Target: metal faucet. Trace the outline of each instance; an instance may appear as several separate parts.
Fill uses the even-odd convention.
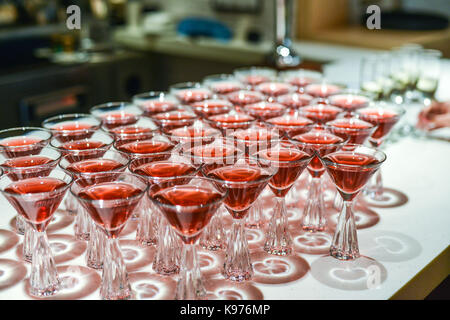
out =
[[[292,68],[297,66],[300,64],[301,60],[300,56],[291,48],[292,42],[291,38],[292,34],[293,14],[293,10],[294,0],[275,0],[275,14],[274,47],[271,54],[270,59],[275,66],[280,69]]]

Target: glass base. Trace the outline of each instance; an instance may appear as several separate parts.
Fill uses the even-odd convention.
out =
[[[278,255],[282,256],[291,255],[292,253],[292,248],[288,248],[284,247],[278,248],[266,246],[264,247],[264,251],[270,254],[274,255]]]
[[[347,252],[343,252],[337,248],[333,246],[331,246],[330,249],[330,256],[340,260],[354,260],[360,257],[360,255],[359,251]]]
[[[38,297],[44,297],[51,296],[55,294],[59,291],[60,286],[60,282],[57,282],[59,283],[50,286],[44,289],[32,288],[31,286],[30,290],[30,294],[33,296]]]
[[[225,278],[229,280],[238,282],[247,281],[251,279],[253,275],[253,273],[251,272],[247,272],[243,273],[239,271],[234,272],[232,271],[227,271],[226,273],[225,269],[222,273],[222,274]]]

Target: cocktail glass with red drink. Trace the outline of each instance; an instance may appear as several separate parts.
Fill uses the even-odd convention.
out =
[[[376,130],[371,135],[368,140],[372,147],[377,148],[381,147],[391,131],[400,119],[405,114],[405,109],[398,105],[392,103],[382,102],[373,102],[369,107],[357,110],[356,113],[359,118],[376,126]],[[378,203],[382,203],[390,200],[384,194],[381,170],[378,170],[368,184],[367,191],[369,198],[369,200]]]
[[[295,111],[302,107],[306,106],[306,105],[310,104],[313,99],[313,97],[307,94],[303,93],[289,93],[276,97],[275,101],[284,105],[290,109],[291,111]]]
[[[200,236],[202,231],[208,224],[215,213],[220,206],[227,195],[227,190],[219,188],[213,180],[203,177],[193,177],[189,176],[185,179],[177,178],[177,184],[154,184],[150,186],[148,194],[150,199],[163,215],[169,224],[184,243],[181,264],[180,274],[175,295],[175,299],[181,300],[188,299],[190,300],[203,298],[206,294],[201,274],[198,263],[195,244]]]
[[[320,155],[320,159],[336,187],[342,197],[344,204],[340,214],[330,249],[330,255],[341,260],[350,260],[358,258],[360,256],[357,238],[357,230],[352,209],[352,202],[368,181],[375,173],[386,159],[386,155],[382,152],[376,149],[354,144],[347,144],[337,151],[324,155]]]
[[[351,89],[345,89],[338,93],[332,95],[327,98],[328,104],[336,106],[342,109],[345,113],[345,117],[352,117],[353,113],[357,110],[369,106],[369,103],[373,100],[373,96],[368,93],[357,90]]]
[[[70,191],[74,195],[89,214],[97,226],[106,234],[107,238],[104,255],[102,281],[100,292],[102,298],[108,300],[122,300],[132,298],[132,291],[129,282],[125,264],[123,260],[118,240],[120,233],[123,229],[149,187],[145,178],[129,173],[109,172],[107,173],[98,173],[87,178],[81,177],[75,180],[72,185]]]
[[[235,91],[239,91],[240,90],[245,89],[245,85],[240,82],[234,75],[230,74],[217,74],[213,75],[209,75],[203,79],[203,85],[211,90],[215,94],[219,96],[223,96]]]
[[[300,115],[309,119],[313,121],[318,124],[324,124],[329,121],[333,120],[337,118],[339,114],[343,113],[343,110],[335,106],[327,104],[317,103],[319,104],[312,104],[299,108],[298,111]]]
[[[95,106],[90,109],[90,113],[101,121],[103,126],[109,129],[112,129],[121,126],[135,124],[139,120],[143,113],[143,112],[140,108],[133,104],[128,102],[110,102]]]
[[[133,96],[132,101],[135,105],[139,107],[143,112],[143,116],[150,117],[154,115],[154,114],[167,112],[174,111],[178,109],[180,104],[178,100],[167,92],[159,91],[152,91],[143,93]]]
[[[0,179],[0,190],[7,200],[32,228],[35,232],[34,239],[34,250],[32,256],[32,262],[31,271],[29,279],[30,285],[30,294],[37,297],[41,297],[50,296],[56,293],[60,287],[60,281],[46,234],[46,229],[69,187],[72,182],[72,177],[59,169],[55,169],[46,176],[16,180],[13,173],[4,174]]]
[[[198,82],[185,82],[179,83],[169,86],[169,91],[180,103],[188,105],[192,103],[209,99],[213,97],[213,92],[209,89]]]
[[[308,85],[314,83],[320,83],[323,78],[323,74],[317,71],[305,69],[297,69],[293,70],[280,71],[279,78],[290,84],[296,86],[299,92],[303,91],[303,88]]]
[[[42,122],[42,127],[47,129],[51,131],[54,137],[58,138],[59,142],[64,142],[74,140],[89,138],[95,131],[99,130],[102,122],[91,114],[76,113],[74,114],[67,114],[59,115],[52,117],[48,118]]]
[[[275,79],[277,75],[276,70],[270,68],[264,67],[258,67],[252,66],[254,67],[246,67],[235,69],[233,73],[236,78],[241,82],[246,85],[250,87],[254,87],[264,82],[268,82]]]
[[[214,115],[224,114],[234,110],[233,104],[229,101],[225,99],[208,99],[201,101],[192,103],[190,106],[195,113],[199,116],[203,118],[207,118]]]

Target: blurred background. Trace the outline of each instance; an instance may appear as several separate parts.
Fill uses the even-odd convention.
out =
[[[207,75],[233,72],[237,67],[254,66],[268,66],[278,69],[303,68],[321,71],[329,80],[372,91],[380,91],[379,77],[372,74],[374,69],[384,69],[388,79],[395,80],[407,70],[433,69],[433,74],[421,80],[418,75],[413,82],[414,89],[432,93],[431,98],[441,95],[448,83],[440,81],[444,69],[436,60],[442,61],[450,58],[450,35],[448,21],[450,14],[450,1],[444,0],[185,0],[0,0],[0,128],[40,124],[42,120],[56,114],[88,111],[94,105],[110,101],[130,100],[134,94],[152,90],[167,90],[170,85],[186,81],[200,81]],[[377,4],[381,9],[381,30],[369,30],[366,25],[368,5]],[[81,8],[81,29],[68,30],[66,8],[74,3]],[[438,50],[437,56],[427,56],[426,49]],[[398,69],[400,65],[406,65],[405,70]]]

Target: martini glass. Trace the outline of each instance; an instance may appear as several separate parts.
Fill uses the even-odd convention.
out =
[[[313,157],[314,156],[300,150],[299,146],[287,141],[280,141],[277,143],[273,144],[266,149],[260,151],[253,155],[259,160],[262,159],[269,161],[272,167],[277,168],[277,172],[269,181],[269,186],[276,198],[277,203],[273,211],[271,219],[268,228],[264,249],[268,253],[276,255],[290,255],[292,252],[292,239],[288,227],[286,203],[284,198]]]
[[[217,74],[208,76],[203,79],[203,85],[211,90],[215,94],[222,96],[228,94],[232,92],[241,90],[245,88],[245,87],[241,82],[237,80],[235,76],[230,74]]]
[[[155,135],[150,139],[145,138],[141,140],[135,140],[131,141],[125,140],[121,140],[115,141],[114,146],[116,149],[125,153],[132,159],[133,158],[145,157],[149,156],[161,159],[167,159],[168,154],[173,151],[175,151],[178,147],[165,136],[159,134]]]
[[[129,162],[128,156],[121,152],[113,150],[109,150],[99,157],[86,159],[74,162],[72,160],[71,155],[66,155],[60,160],[59,165],[62,169],[75,178],[83,178],[89,181],[89,177],[99,173],[118,172],[122,172],[126,169]],[[102,232],[99,232],[98,228],[89,217],[85,209],[81,205],[78,209],[78,216],[83,218],[78,220],[76,226],[75,235],[78,239],[82,239],[86,240],[85,229],[89,233],[86,257],[86,262],[87,266],[96,269],[100,269],[103,267],[104,247],[105,240]]]
[[[189,104],[200,101],[212,98],[213,94],[212,91],[207,88],[198,82],[184,82],[182,83],[175,84],[169,87],[170,92],[180,103],[189,105]]]
[[[260,121],[264,121],[271,118],[280,116],[284,114],[288,110],[287,107],[282,104],[275,102],[268,102],[264,101],[253,104],[248,104],[243,107],[244,111],[250,115],[256,118]]]
[[[49,175],[42,177],[36,177],[18,180],[14,180],[11,173],[4,174],[0,179],[0,190],[8,201],[33,229],[35,233],[34,238],[34,250],[32,257],[31,273],[29,278],[31,295],[38,297],[49,296],[55,294],[59,288],[60,282],[54,261],[45,231],[52,218],[54,213],[61,202],[72,181],[72,177],[61,170],[55,169]]]
[[[199,116],[203,118],[207,118],[214,115],[224,114],[234,110],[233,104],[227,100],[223,99],[207,99],[199,102],[195,102],[190,105],[193,111]]]
[[[125,102],[110,102],[95,106],[90,109],[90,113],[101,121],[103,126],[109,129],[121,126],[135,124],[140,118],[143,112],[140,108],[135,105],[131,103]]]
[[[107,238],[103,262],[102,281],[100,292],[103,299],[108,300],[123,300],[132,298],[132,291],[128,280],[128,276],[119,245],[118,238],[122,230],[148,188],[147,181],[141,177],[133,174],[127,173],[107,172],[109,173],[98,173],[87,178],[81,177],[75,180],[71,187],[71,192],[79,201],[89,214],[95,223],[106,234]]]
[[[234,74],[237,79],[244,84],[253,87],[265,82],[268,82],[276,78],[277,72],[273,69],[265,67],[245,67],[243,68],[239,68],[234,70]]]
[[[152,116],[152,119],[162,132],[167,132],[174,129],[182,127],[187,126],[193,125],[195,121],[200,117],[192,112],[188,110],[183,110],[179,110],[162,113],[156,114]]]
[[[181,146],[182,154],[190,160],[195,166],[202,166],[206,164],[216,164],[220,165],[227,164],[234,164],[242,154],[242,150],[238,149],[232,140],[224,138],[218,137],[212,143],[204,145],[199,145],[192,147],[190,143],[185,147]],[[223,249],[226,247],[226,235],[223,223],[223,218],[226,210],[223,205],[219,208],[219,212],[215,214],[208,225],[204,230],[199,241],[202,247],[208,250],[215,251]]]
[[[222,131],[222,135],[226,137],[229,134],[238,129],[245,129],[250,127],[256,120],[255,118],[247,114],[239,112],[233,111],[226,114],[221,114],[208,117],[205,121],[211,126],[218,129]]]
[[[344,116],[344,117],[336,119],[326,123],[332,133],[344,139],[348,139],[347,142],[349,144],[363,144],[373,133],[376,129],[376,126],[368,122],[362,120],[358,118]],[[342,208],[342,199],[337,191],[333,205],[335,208],[339,210]]]
[[[113,135],[114,135],[116,141],[120,140],[125,141],[129,141],[149,139],[158,133],[158,128],[149,118],[143,117],[138,120],[138,122],[134,124],[121,126],[110,129],[103,127],[103,129]]]
[[[380,148],[395,125],[405,113],[405,109],[393,103],[379,102],[371,104],[369,107],[358,110],[357,114],[359,118],[376,126],[376,130],[371,135],[368,140],[371,146],[376,148]],[[386,196],[384,195],[381,170],[378,170],[368,185],[367,190],[370,200],[378,203],[382,203],[388,200]]]
[[[290,136],[294,136],[311,130],[311,126],[314,125],[313,121],[300,115],[298,111],[290,114],[285,114],[281,116],[268,119],[265,122],[268,126],[273,127],[280,131],[283,135]]]
[[[344,146],[339,150],[320,157],[323,164],[343,199],[344,205],[338,219],[338,222],[330,249],[330,255],[341,260],[351,260],[360,257],[357,239],[357,230],[355,224],[352,208],[352,202],[368,181],[375,173],[386,159],[386,155],[382,152],[376,149],[354,144],[349,144]]]
[[[267,161],[255,161],[251,158],[240,158],[232,165],[212,163],[214,164],[205,164],[201,169],[204,175],[213,179],[221,190],[228,190],[228,194],[224,201],[225,206],[233,218],[233,224],[228,240],[226,256],[222,273],[225,278],[231,280],[241,282],[252,278],[253,272],[245,229],[245,218],[250,208],[267,185],[269,181],[276,172]]]
[[[179,300],[184,299],[189,299],[189,300],[202,298],[207,294],[203,284],[201,273],[199,268],[195,246],[196,241],[200,236],[202,231],[220,206],[227,194],[228,191],[218,188],[213,180],[203,177],[189,177],[186,179],[177,179],[177,183],[164,186],[157,184],[150,185],[148,196],[184,243],[182,257],[180,274],[175,295],[175,299]]]
[[[336,119],[343,111],[343,110],[337,107],[327,104],[323,104],[319,103],[317,104],[313,104],[302,107],[298,109],[300,115],[309,119],[313,121],[318,124],[324,124],[329,121]]]
[[[289,93],[276,97],[275,101],[284,105],[290,109],[291,111],[295,111],[302,107],[307,105],[310,104],[313,99],[313,97],[307,94],[301,93]]]
[[[194,166],[187,158],[172,154],[168,160],[156,160],[151,157],[138,158],[131,161],[128,169],[133,173],[137,174],[147,179],[150,185],[156,184],[161,188],[165,188],[173,185],[184,184],[186,176],[195,176],[198,172],[200,166]],[[157,248],[152,267],[158,274],[169,275],[174,274],[179,272],[179,251],[181,248],[178,243],[176,235],[165,219],[159,219],[157,242]],[[151,221],[148,221],[147,226],[151,227]],[[149,208],[153,208],[150,204]]]
[[[102,131],[96,131],[88,137],[75,140],[68,140],[64,139],[63,141],[58,137],[53,138],[50,143],[51,146],[58,149],[68,162],[76,162],[87,159],[98,158],[105,154],[111,147],[114,141],[114,136],[111,135]],[[78,210],[79,208],[78,204],[72,194],[68,192],[65,202],[66,210],[70,213],[68,214],[76,215],[75,222],[75,235],[77,239],[89,240],[90,233],[88,219],[85,210]]]
[[[39,154],[24,156],[13,158],[6,158],[0,153],[0,167],[2,168],[2,172],[10,174],[10,179],[14,181],[18,181],[30,178],[44,176],[48,176],[52,170],[56,167],[62,154],[52,147],[47,146],[41,149]],[[23,254],[22,256],[24,261],[31,262],[34,248],[34,233],[33,228],[24,222],[23,229],[24,227]]]
[[[367,107],[372,100],[373,100],[373,96],[368,93],[358,90],[350,89],[345,89],[338,93],[332,95],[327,98],[329,104],[336,106],[342,109],[345,113],[345,117],[351,117],[356,110]]]
[[[345,139],[333,134],[327,126],[314,126],[310,131],[296,135],[291,139],[294,143],[299,145],[301,149],[314,156],[307,167],[311,177],[311,181],[308,193],[307,202],[303,213],[301,225],[303,229],[312,232],[324,231],[326,222],[324,211],[324,206],[322,182],[321,178],[325,170],[320,161],[319,156],[324,156],[329,153],[336,151],[346,143]]]
[[[257,91],[245,90],[240,90],[231,93],[227,95],[227,99],[233,104],[236,106],[236,110],[238,111],[242,111],[242,107],[248,104],[252,104],[267,100],[267,97],[261,93]]]
[[[21,127],[19,128],[13,128],[2,130],[0,132],[0,153],[6,158],[11,158],[20,157],[37,154],[49,143],[53,133],[46,129],[34,127]],[[25,222],[21,215],[17,215],[16,220],[16,232],[19,234],[24,234],[25,230]]]
[[[179,107],[179,103],[177,99],[173,96],[166,92],[158,91],[151,91],[149,92],[140,94],[133,96],[132,101],[137,106],[142,110],[145,117],[150,117],[158,113],[168,112],[177,110]]]
[[[307,85],[304,89],[304,93],[308,94],[316,98],[326,98],[332,95],[340,93],[344,88],[343,86],[338,84],[328,83],[324,81],[320,82],[322,83],[315,83]]]
[[[323,76],[321,72],[311,70],[303,69],[297,69],[293,70],[288,70],[279,72],[279,77],[288,83],[297,87],[299,91],[303,91],[303,88],[308,85],[314,83],[321,83]]]
[[[220,130],[213,128],[206,124],[200,121],[198,121],[191,126],[187,126],[174,129],[166,133],[167,137],[175,144],[179,144],[184,146],[188,146],[192,147],[200,145],[208,144],[214,141],[218,137],[222,134]]]
[[[240,129],[235,131],[228,136],[233,139],[238,148],[245,151],[245,156],[249,157],[251,155],[263,149],[269,148],[273,144],[277,142],[284,135],[276,128],[270,128],[254,126],[247,129]],[[245,225],[246,227],[255,229],[259,228],[264,224],[263,217],[263,204],[258,197],[251,207],[247,216]]]
[[[265,82],[260,84],[255,87],[255,90],[260,92],[267,96],[272,98],[287,94],[295,91],[295,87],[288,83],[284,82],[275,81],[271,81],[269,82]]]
[[[65,142],[73,140],[84,139],[89,138],[95,131],[99,129],[101,125],[101,121],[92,115],[88,114],[77,113],[73,114],[67,114],[55,116],[47,119],[42,122],[42,127],[52,131],[54,137],[58,138],[59,142]]]

